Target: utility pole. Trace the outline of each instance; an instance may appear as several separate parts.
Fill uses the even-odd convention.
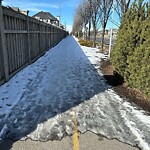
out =
[[[66,21],[65,19],[64,28],[65,26],[65,32],[66,30]]]
[[[91,23],[91,17],[89,20],[89,27],[88,36],[88,40],[90,40],[90,35]],[[90,18],[91,16],[91,8],[92,10],[91,2],[92,4],[91,0],[89,0],[90,6]]]
[[[110,38],[109,49],[108,58],[110,58],[110,54],[112,46],[112,37],[113,31],[114,17],[114,1],[116,0],[113,0],[112,9],[112,25],[110,34]]]
[[[61,0],[59,0],[59,10],[60,8],[59,16],[60,14],[59,21],[59,28],[61,25]]]

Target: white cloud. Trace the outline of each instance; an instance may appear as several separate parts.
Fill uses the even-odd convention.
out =
[[[11,1],[7,0],[6,2],[6,0],[1,3],[5,6],[13,6],[21,8],[19,9],[30,10],[40,10],[48,8],[54,8],[58,9],[59,7],[59,5],[57,4],[47,3],[37,2],[39,3],[31,2],[25,2],[15,1]]]

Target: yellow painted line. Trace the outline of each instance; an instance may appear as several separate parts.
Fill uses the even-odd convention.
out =
[[[79,150],[79,137],[78,133],[77,122],[76,112],[75,110],[74,123],[74,128],[73,141],[73,150]]]

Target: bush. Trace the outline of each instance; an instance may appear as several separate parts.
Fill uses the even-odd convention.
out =
[[[80,45],[89,47],[93,47],[93,41],[85,40],[79,40],[78,43],[79,41]]]
[[[124,16],[121,25],[114,48],[111,55],[111,61],[115,68],[115,71],[119,73],[124,79],[124,80],[129,86],[140,90],[147,95],[148,98],[150,98],[150,34],[149,36],[150,30],[150,6],[146,3],[143,4],[143,0],[139,0],[137,4],[135,0],[135,2]]]

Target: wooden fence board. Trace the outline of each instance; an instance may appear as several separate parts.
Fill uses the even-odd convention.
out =
[[[3,56],[2,45],[0,43],[0,81],[4,79],[5,75],[4,74],[4,65]],[[1,40],[1,34],[0,36],[0,42]]]
[[[5,77],[5,81],[8,81],[9,79],[9,70],[8,66],[9,68],[8,63],[8,53],[6,45],[6,36],[4,32],[5,26],[4,22],[5,20],[4,19],[3,10],[1,5],[2,1],[0,1],[0,38],[1,36],[0,40],[1,39],[0,43],[1,47],[0,48],[2,49],[2,53],[1,54],[3,58],[2,57],[3,63],[2,62],[4,70]]]
[[[9,8],[3,7],[0,4],[0,10],[2,11],[2,15],[0,15],[0,20],[3,20],[2,24],[3,24],[2,28],[0,28],[2,32],[0,32],[0,44],[1,42],[0,49],[0,61],[0,85],[5,82],[6,78],[12,77],[14,75],[23,68],[40,57],[41,56],[50,48],[54,46],[60,42],[63,38],[67,36],[67,32],[59,28],[35,19],[35,18],[30,17],[15,11]],[[4,57],[3,52],[6,52],[2,49],[6,46],[7,53],[5,55],[6,60]],[[8,66],[8,77],[6,77],[7,71],[7,64]],[[6,41],[6,42],[5,46],[4,43],[4,41]],[[3,48],[2,45],[4,45],[4,46]]]

